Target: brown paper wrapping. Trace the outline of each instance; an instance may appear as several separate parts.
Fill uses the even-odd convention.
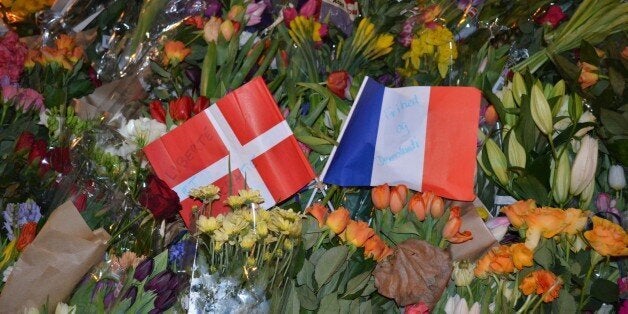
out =
[[[472,202],[452,202],[449,206],[459,206],[461,209],[461,217],[462,223],[460,229],[462,231],[470,230],[473,236],[473,239],[463,243],[450,245],[450,250],[453,261],[465,260],[474,261],[481,257],[487,250],[498,243],[498,242],[487,227],[482,219],[478,214],[476,208],[479,207],[485,207],[478,198]]]
[[[103,228],[93,231],[89,228],[72,202],[68,201],[57,208],[51,215],[35,239],[24,251],[16,263],[0,295],[0,313],[17,313],[28,307],[40,308],[43,304],[48,304],[50,309],[54,309],[57,303],[62,302],[68,298],[73,290],[90,268],[102,260],[110,236]]]

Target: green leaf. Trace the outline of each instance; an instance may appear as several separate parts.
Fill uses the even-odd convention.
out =
[[[347,289],[345,293],[341,298],[348,298],[352,299],[358,296],[361,291],[365,288],[368,283],[371,276],[371,271],[367,271],[360,274],[351,279],[347,284]]]
[[[604,127],[611,133],[618,135],[628,135],[628,120],[622,115],[616,112],[609,110],[605,109],[601,109],[601,121]]]
[[[150,61],[150,66],[151,70],[160,76],[164,78],[170,78],[171,76],[171,74],[155,62],[153,60],[151,63]]]
[[[327,294],[321,301],[321,305],[319,310],[318,313],[332,314],[333,313],[340,313],[340,306],[339,301],[336,294]]]
[[[560,291],[559,297],[556,301],[552,303],[554,313],[577,313],[576,302],[573,296],[569,292],[564,289]]]
[[[606,279],[598,278],[592,284],[590,290],[591,296],[596,299],[604,303],[614,303],[618,301],[619,289],[617,284]]]
[[[311,289],[306,286],[300,286],[296,288],[296,289],[298,297],[301,307],[302,307],[308,310],[312,310],[312,311],[316,310],[319,306],[318,300],[316,295]]]
[[[290,284],[287,288],[289,289],[289,292],[286,305],[285,304],[284,311],[286,313],[299,313],[300,307],[300,303],[297,291],[294,285],[294,283],[291,279]]]
[[[628,164],[628,139],[613,139],[605,144],[607,148],[613,157],[619,160],[621,164],[626,165]]]
[[[376,291],[377,289],[375,286],[375,281],[374,277],[370,277],[368,282],[365,288],[362,292],[361,296],[364,297],[366,297],[370,295]]]
[[[513,190],[523,199],[535,199],[539,205],[548,205],[549,200],[548,195],[548,191],[544,186],[538,179],[531,175],[527,175],[520,177],[513,180]]]
[[[621,73],[615,68],[610,66],[609,71],[609,79],[612,88],[616,95],[623,95],[624,90],[625,86],[625,79]]]
[[[553,263],[553,256],[551,251],[545,246],[540,246],[534,254],[534,258],[535,262],[542,266],[544,268],[549,270]]]
[[[311,261],[305,260],[301,269],[298,273],[297,276],[297,284],[300,285],[306,285],[309,287],[313,288],[313,284],[312,280],[315,268],[313,263],[309,262]]]

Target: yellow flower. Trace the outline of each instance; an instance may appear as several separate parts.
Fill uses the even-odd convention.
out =
[[[220,222],[214,217],[208,217],[201,215],[198,220],[197,223],[198,230],[203,233],[210,233],[220,228]]]
[[[164,57],[162,63],[166,66],[171,65],[175,66],[182,61],[191,53],[191,49],[186,47],[184,43],[179,41],[167,41],[164,46]]]
[[[242,249],[246,251],[251,249],[255,244],[257,240],[257,236],[253,233],[249,233],[243,237],[240,242],[240,247],[241,245]]]
[[[260,204],[264,202],[264,200],[261,196],[261,194],[259,190],[254,190],[251,189],[247,190],[240,190],[239,192],[239,196],[243,199],[245,204],[251,204],[255,203],[256,204]]]
[[[264,221],[258,221],[256,224],[256,229],[255,229],[259,237],[262,238],[266,237],[268,234],[268,226],[266,222]]]
[[[520,270],[526,267],[533,266],[533,252],[527,247],[522,243],[517,243],[510,246],[510,249],[512,256],[513,263],[516,268]]]
[[[628,255],[628,235],[624,229],[620,226],[611,222],[611,221],[594,216],[592,217],[593,225],[593,229],[584,233],[584,236],[596,252],[603,256],[624,256]]]
[[[201,200],[203,203],[208,204],[215,200],[219,199],[220,188],[214,185],[209,185],[198,188],[192,189],[189,194],[190,197]]]
[[[234,196],[229,196],[225,202],[227,205],[233,209],[238,209],[243,206],[246,200],[242,197],[241,196],[233,195]]]
[[[587,222],[588,216],[588,211],[584,211],[579,209],[571,208],[565,210],[565,215],[566,221],[565,219],[566,226],[563,231],[565,233],[571,235],[575,235],[582,231],[585,227]]]
[[[375,41],[371,42],[365,53],[365,57],[372,60],[378,58],[387,54],[392,51],[392,46],[394,42],[394,37],[390,34],[386,33],[384,34],[380,34]]]

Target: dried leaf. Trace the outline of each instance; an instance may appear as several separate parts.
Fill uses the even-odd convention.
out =
[[[404,306],[421,302],[425,303],[429,308],[433,308],[440,298],[450,279],[452,269],[451,258],[449,253],[419,239],[409,239],[398,245],[392,256],[378,263],[374,271],[375,283],[379,293],[387,297],[394,299],[399,306]]]

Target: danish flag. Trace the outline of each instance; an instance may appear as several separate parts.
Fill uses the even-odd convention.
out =
[[[215,202],[211,212],[213,216],[228,211],[224,204],[230,187],[233,194],[246,186],[260,191],[265,201],[263,205],[267,208],[290,197],[314,179],[315,175],[309,163],[299,147],[293,133],[281,114],[273,97],[262,78],[255,78],[250,82],[231,92],[201,113],[197,115],[145,147],[144,152],[159,177],[179,195],[183,209],[180,214],[189,227],[192,207],[201,203],[189,198],[188,194],[191,189],[211,184],[217,185],[221,190],[221,199]]]

